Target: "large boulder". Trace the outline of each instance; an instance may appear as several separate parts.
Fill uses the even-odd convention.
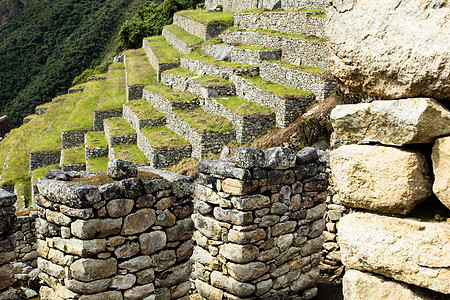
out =
[[[343,292],[345,300],[368,300],[391,299],[425,300],[431,300],[436,299],[432,293],[427,293],[427,290],[411,285],[387,279],[387,278],[369,273],[357,271],[358,270],[347,270],[343,278]]]
[[[450,137],[443,138],[437,139],[433,148],[432,156],[433,168],[435,179],[433,186],[433,191],[441,202],[450,209],[450,148]]]
[[[355,213],[344,216],[338,224],[338,233],[342,256],[342,261],[345,266],[350,268],[379,274],[390,278],[436,291],[440,293],[450,294],[450,224],[446,223],[427,222],[383,216],[366,213]]]
[[[386,213],[408,214],[415,206],[432,195],[432,185],[425,157],[419,152],[404,150],[392,147],[363,145],[345,145],[331,152],[331,167],[339,195],[344,205]]]
[[[436,101],[428,98],[413,98],[409,99],[382,101],[375,101],[371,103],[366,103],[343,105],[338,105],[331,113],[331,118],[333,127],[341,140],[349,141],[378,142],[387,145],[394,145],[401,146],[406,144],[423,143],[432,143],[438,136],[450,135],[450,111]]]
[[[408,1],[390,0],[379,1],[365,0],[332,0],[326,10],[328,19],[326,29],[326,34],[329,42],[331,67],[333,74],[341,80],[343,90],[355,94],[366,94],[394,98],[406,98],[424,96],[439,99],[449,99],[450,91],[450,49],[447,44],[450,39],[450,1],[412,0]]]
[[[5,116],[0,117],[0,138],[2,138],[14,128],[12,123],[8,116],[5,115]]]

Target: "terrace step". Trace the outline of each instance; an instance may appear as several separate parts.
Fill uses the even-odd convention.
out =
[[[152,67],[149,61],[146,56],[145,50],[142,48],[135,50],[129,50],[124,53],[124,61],[126,73],[126,93],[127,101],[142,99],[142,95],[143,89],[146,85],[156,81],[157,79],[156,72]]]
[[[326,44],[326,40],[322,38],[311,37],[295,34],[286,34],[277,32],[260,30],[258,31],[249,31],[241,29],[235,29],[224,32],[219,36],[224,42],[236,45],[248,45],[266,48],[270,48],[281,49],[282,52],[281,59],[287,62],[298,65],[306,65],[321,68],[329,68],[330,64],[329,59],[329,52]]]
[[[167,127],[190,143],[192,147],[192,152],[191,157],[198,159],[201,159],[206,153],[219,153],[224,146],[235,138],[235,131],[232,122],[223,117],[212,114],[205,111],[201,108],[194,109],[175,110],[167,115]]]
[[[207,75],[219,77],[223,78],[227,80],[233,75],[244,76],[259,76],[259,68],[247,64],[237,63],[222,61],[218,61],[213,57],[206,55],[203,51],[196,50],[187,56],[181,58],[181,67],[197,74],[202,75],[206,74]]]
[[[85,151],[84,146],[77,146],[79,147],[75,147],[68,149],[62,150],[61,155],[60,168],[64,171],[81,171],[86,170],[85,153]]]
[[[148,59],[151,65],[156,72],[157,76],[157,80],[160,81],[160,74],[164,71],[170,69],[179,67],[180,63],[180,59],[181,53],[168,43],[163,36],[154,36],[143,40],[143,47],[146,53]]]
[[[53,104],[53,102],[48,102],[41,105],[37,106],[36,106],[35,110],[35,114],[37,115],[41,115],[47,112],[47,111]]]
[[[173,91],[170,87],[167,86],[162,83],[155,83],[157,84],[148,85],[144,90],[144,94],[145,100],[156,108],[160,112],[166,115],[171,113],[173,110],[186,109],[191,109],[199,107],[199,99],[196,95],[186,91],[182,92]]]
[[[86,160],[86,169],[87,171],[98,172],[102,172],[107,170],[109,160],[108,156],[103,156],[101,157],[95,157],[87,159]]]
[[[52,102],[55,103],[62,102],[66,100],[67,95],[62,95],[58,96],[52,99]]]
[[[174,24],[164,26],[162,33],[163,36],[165,37],[169,44],[176,48],[178,51],[184,54],[188,54],[198,48],[200,44],[204,41],[203,39],[190,34],[182,28]]]
[[[32,121],[33,119],[37,117],[37,115],[35,114],[31,114],[33,115],[29,115],[23,118],[23,120],[22,125],[26,124]]]
[[[207,112],[219,115],[233,122],[236,133],[236,139],[241,145],[252,141],[256,138],[263,132],[275,124],[275,114],[271,109],[251,102],[248,102],[236,96],[232,96],[230,97],[222,97],[205,99],[205,100],[202,106]]]
[[[302,11],[277,11],[263,12],[241,13],[234,14],[234,26],[247,29],[245,30],[268,30],[291,34],[299,34],[307,36],[314,36],[322,38],[325,38],[324,30],[326,19],[325,10],[306,10]]]
[[[76,85],[68,89],[68,94],[80,93],[83,92],[87,84],[86,83],[83,83]]]
[[[85,135],[85,142],[84,140],[85,148],[85,156],[86,160],[93,158],[103,157],[107,157],[108,155],[108,144],[104,131],[90,131],[92,132],[87,132]]]
[[[258,47],[254,46],[241,45],[239,46],[228,46],[232,48],[231,49],[229,55],[229,59],[231,62],[248,64],[254,66],[259,66],[263,60],[277,60],[281,59],[282,51],[278,49]],[[220,53],[221,49],[227,44],[222,43],[220,44],[203,44],[202,49],[208,56],[216,56],[216,53]]]
[[[175,13],[173,20],[173,24],[182,28],[190,34],[206,41],[207,40],[214,38],[220,34],[220,33],[233,25],[233,13],[227,12],[207,12],[204,10],[187,10]]]
[[[149,165],[156,168],[164,168],[169,167],[177,163],[186,157],[190,157],[193,148],[190,146],[189,142],[179,136],[164,126],[158,127],[146,127],[141,130],[137,131],[137,146],[148,159],[149,161]]]
[[[161,74],[161,81],[168,86],[177,91],[188,91],[204,99],[221,95],[222,96],[230,96],[236,94],[234,83],[219,77],[207,76],[209,75],[200,76],[186,69],[181,68],[177,68],[166,71]]]
[[[125,144],[121,145],[110,145],[109,148],[109,160],[116,159],[120,159],[128,161],[133,162],[140,165],[147,165],[148,161],[147,157],[143,154],[136,144]]]
[[[53,169],[59,169],[60,167],[59,160],[58,163],[38,168],[32,171],[31,174],[32,194],[33,200],[35,197],[35,195],[39,194],[39,191],[37,187],[37,179],[41,177],[45,177],[45,174],[49,171]]]
[[[260,75],[263,80],[277,83],[287,87],[307,91],[313,93],[318,101],[322,101],[334,92],[337,84],[334,78],[330,75],[329,75],[327,70],[319,69],[313,67],[301,66],[296,66],[285,63],[273,61],[266,61],[261,64],[260,69]]]
[[[105,136],[107,141],[110,146],[128,144],[136,144],[137,140],[137,136],[135,131],[130,125],[125,118],[121,117],[115,117],[117,118],[104,119],[104,128]]]
[[[315,95],[310,92],[296,89],[288,88],[282,85],[263,80],[259,77],[244,77],[234,76],[232,79],[235,85],[237,95],[247,101],[253,102],[270,108],[275,112],[276,120],[276,126],[280,128],[284,128],[288,126],[315,100]]]
[[[141,99],[128,102],[123,105],[123,116],[133,128],[136,131],[140,130],[146,127],[155,126],[157,127],[165,125],[166,120],[165,115],[161,113],[145,100]]]

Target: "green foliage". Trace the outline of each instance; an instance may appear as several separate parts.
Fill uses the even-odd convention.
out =
[[[160,35],[164,26],[172,23],[172,19],[175,12],[184,9],[193,9],[198,3],[203,2],[200,0],[165,0],[158,4],[156,3],[151,3],[141,9],[133,19],[124,23],[120,31],[119,36],[120,43],[122,47],[136,49],[141,47],[143,38],[155,35]]]
[[[22,121],[23,117],[33,112],[35,106],[49,101],[57,95],[65,92],[74,78],[88,68],[101,65],[104,58],[110,59],[119,49],[115,48],[115,37],[126,18],[130,18],[133,11],[148,1],[144,0],[111,0],[89,1],[61,0],[57,1],[41,0],[34,1],[14,17],[0,27],[0,106],[0,115],[6,114],[11,117],[15,125],[19,125]],[[107,56],[106,53],[114,53]]]
[[[107,71],[107,69],[105,65],[100,65],[93,69],[89,68],[84,71],[83,72],[83,73],[75,77],[72,83],[72,85],[76,85],[78,84],[87,82],[89,78],[95,75],[103,73]]]

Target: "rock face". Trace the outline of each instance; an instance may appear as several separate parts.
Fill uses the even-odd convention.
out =
[[[8,116],[4,116],[0,117],[0,138],[2,138],[14,128]]]
[[[447,44],[450,39],[450,3],[446,1],[413,0],[409,1],[388,0],[384,1],[358,0],[338,0],[328,6],[326,11],[328,19],[326,29],[331,55],[331,67],[333,74],[342,81],[344,90],[354,94],[366,94],[394,98],[401,98],[423,96],[439,99],[448,99],[450,92],[450,83],[448,79],[450,75],[450,49]]]
[[[428,300],[436,299],[430,294],[425,292],[419,288],[414,286],[410,286],[406,284],[386,279],[386,278],[368,273],[355,270],[348,270],[345,274],[343,280],[343,292],[345,300],[367,300],[390,299],[398,299],[419,300],[430,299]]]
[[[406,144],[423,143],[429,143],[434,141],[437,137],[450,134],[450,111],[436,101],[428,98],[413,98],[409,99],[384,101],[375,101],[371,103],[365,103],[346,105],[339,105],[333,110],[330,116],[335,130],[341,140],[350,141],[377,142],[387,145],[392,145],[401,146]]]
[[[331,166],[336,183],[339,188],[338,192],[343,204],[355,208],[362,208],[387,213],[407,214],[419,203],[432,195],[432,184],[428,172],[428,168],[424,156],[417,152],[403,150],[391,147],[362,145],[347,145],[334,150],[331,154]]]
[[[435,179],[433,186],[433,192],[436,194],[440,201],[450,209],[450,178],[449,174],[450,166],[450,137],[443,138],[437,139],[433,148],[432,158],[433,164],[433,168]]]
[[[367,213],[355,213],[343,217],[338,226],[338,231],[343,263],[350,268],[380,274],[404,282],[412,284],[446,294],[450,294],[450,243],[450,225],[445,223],[435,223],[381,216]]]

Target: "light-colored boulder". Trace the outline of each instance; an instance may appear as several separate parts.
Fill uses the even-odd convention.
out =
[[[356,94],[365,94],[395,98],[402,98],[424,96],[440,99],[447,99],[450,92],[450,83],[448,79],[450,75],[450,49],[447,44],[450,39],[450,4],[446,1],[413,0],[409,1],[388,0],[382,1],[360,0],[338,0],[328,6],[326,11],[328,19],[326,29],[326,33],[329,43],[332,73],[342,81],[344,90]]]
[[[443,138],[437,139],[434,145],[432,154],[433,170],[435,176],[435,180],[433,184],[433,191],[442,203],[450,209],[450,137]]]
[[[363,145],[345,145],[331,152],[331,167],[339,195],[344,205],[356,208],[362,208],[387,213],[407,214],[418,204],[432,195],[432,183],[430,178],[427,164],[424,156],[418,152],[404,150],[392,147]]]
[[[425,222],[409,219],[403,219],[366,213],[355,213],[343,217],[338,225],[338,232],[343,264],[350,268],[379,274],[400,281],[419,286],[441,293],[450,294],[450,235],[450,225],[446,223]]]
[[[361,272],[356,270],[347,270],[343,278],[343,292],[345,300],[368,300],[391,299],[426,300],[424,299],[431,300],[435,298],[433,298],[422,291],[418,287],[391,280],[384,277],[365,272]]]
[[[426,98],[410,98],[410,99],[379,101],[375,101],[371,103],[364,103],[344,105],[339,105],[332,111],[330,116],[332,121],[333,127],[340,139],[349,141],[378,142],[387,145],[392,145],[401,146],[406,144],[425,143],[433,142],[437,137],[450,134],[450,111],[438,102],[432,99]]]

